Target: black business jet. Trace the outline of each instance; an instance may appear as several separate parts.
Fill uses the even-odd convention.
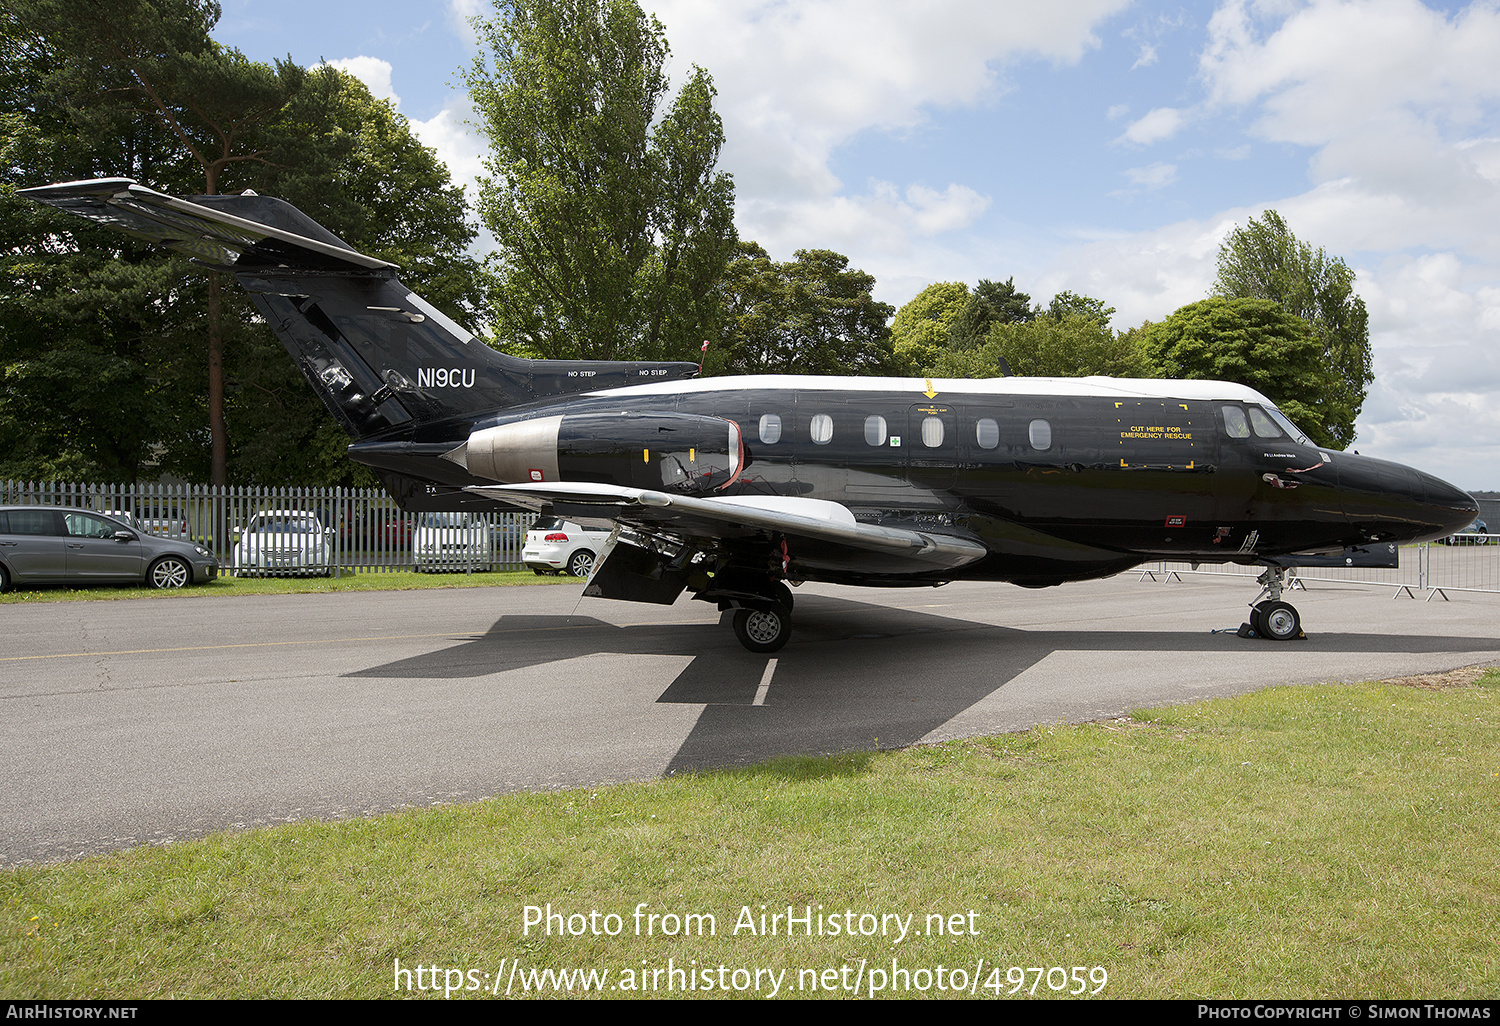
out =
[[[1394,558],[1395,545],[1451,535],[1478,514],[1471,495],[1406,466],[1315,446],[1269,399],[1242,384],[1189,380],[1009,378],[958,380],[798,376],[696,377],[698,366],[681,362],[532,361],[498,353],[402,285],[393,265],[358,253],[291,205],[255,195],[174,198],[120,178],[25,189],[33,199],[192,255],[199,264],[234,274],[350,437],[349,457],[373,468],[405,510],[482,512],[524,508],[615,525],[584,594],[670,605],[685,590],[732,613],[736,636],[753,652],[776,652],[790,637],[793,585],[806,581],[882,586],[937,586],[956,579],[1005,581],[1031,588],[1104,577],[1156,559],[1262,565],[1250,622],[1259,636],[1280,640],[1302,636],[1299,613],[1281,597],[1288,568],[1315,562]]]

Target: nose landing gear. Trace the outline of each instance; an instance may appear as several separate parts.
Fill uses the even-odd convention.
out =
[[[1249,622],[1242,625],[1239,633],[1243,637],[1257,636],[1276,641],[1305,640],[1306,636],[1301,628],[1300,615],[1294,607],[1281,599],[1285,586],[1286,567],[1273,566],[1267,568],[1256,581],[1263,587],[1253,604]]]

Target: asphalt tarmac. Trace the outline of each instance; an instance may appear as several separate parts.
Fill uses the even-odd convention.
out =
[[[531,790],[640,779],[791,754],[904,745],[1123,715],[1134,709],[1238,693],[1268,685],[1363,680],[1500,662],[1500,594],[1455,594],[1451,601],[1392,598],[1393,588],[1313,583],[1293,596],[1309,640],[1275,643],[1210,632],[1245,620],[1254,585],[1216,577],[1153,583],[1130,575],[1033,592],[1006,585],[959,583],[939,589],[883,590],[807,586],[797,590],[793,640],[772,658],[744,652],[712,606],[684,600],[669,608],[580,598],[581,585],[241,597],[176,596],[152,600],[23,604],[0,607],[0,864],[46,861],[309,817],[333,818]]]

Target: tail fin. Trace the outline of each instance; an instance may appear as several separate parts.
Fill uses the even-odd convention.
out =
[[[201,265],[235,274],[328,409],[355,440],[408,438],[420,426],[425,437],[467,439],[469,426],[482,415],[558,395],[690,376],[698,371],[694,363],[658,363],[521,360],[495,351],[404,286],[397,278],[395,265],[361,254],[285,201],[252,195],[176,198],[118,178],[59,184],[21,191],[30,198],[191,255]]]

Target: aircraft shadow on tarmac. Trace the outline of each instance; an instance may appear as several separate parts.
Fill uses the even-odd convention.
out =
[[[1024,631],[929,613],[822,596],[803,596],[797,603],[796,631],[790,644],[771,660],[742,650],[729,630],[716,624],[616,626],[588,616],[504,615],[488,631],[452,647],[350,673],[349,677],[388,679],[478,678],[514,669],[601,654],[685,655],[694,657],[656,700],[661,703],[703,704],[705,708],[666,772],[744,764],[784,755],[910,745],[1014,680],[1019,674],[1055,652],[1201,652],[1207,655],[1249,651],[1341,653],[1500,652],[1500,638],[1325,633],[1309,635],[1309,641],[1277,643],[1199,632]],[[758,706],[755,702],[770,669],[770,680]],[[1026,701],[1016,711],[1024,719]]]

